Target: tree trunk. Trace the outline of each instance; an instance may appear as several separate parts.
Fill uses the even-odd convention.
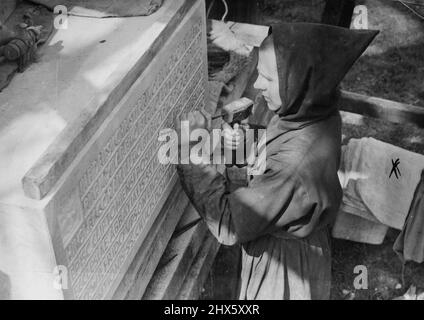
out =
[[[349,28],[350,26],[354,8],[355,6],[355,0],[326,0],[326,4],[322,18],[322,23],[327,24],[339,26]]]

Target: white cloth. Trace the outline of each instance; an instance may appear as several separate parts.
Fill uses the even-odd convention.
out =
[[[360,139],[351,139],[343,149],[339,177],[344,193],[342,206],[341,210],[353,214],[375,221],[400,230],[403,226],[411,204],[416,187],[420,180],[421,172],[424,168],[424,156],[371,138],[364,138]],[[394,173],[389,177],[396,159],[400,161],[398,167],[401,175],[396,178]]]

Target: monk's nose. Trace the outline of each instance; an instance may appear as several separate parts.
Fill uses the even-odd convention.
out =
[[[263,90],[262,91],[266,89],[265,84],[261,76],[258,76],[258,77],[255,82],[254,84],[254,88],[259,90]]]

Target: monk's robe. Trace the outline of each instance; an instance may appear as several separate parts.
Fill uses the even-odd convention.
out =
[[[177,169],[184,189],[194,206],[205,221],[213,235],[224,245],[242,244],[242,262],[240,299],[328,299],[330,295],[331,273],[331,257],[328,228],[334,220],[342,199],[342,190],[337,176],[341,145],[341,120],[337,106],[338,86],[343,77],[376,35],[375,31],[357,31],[326,25],[302,23],[273,25],[272,33],[277,61],[279,80],[279,90],[282,104],[268,124],[266,134],[266,168],[263,174],[251,177],[247,186],[230,190],[228,180],[211,165],[178,165]]]

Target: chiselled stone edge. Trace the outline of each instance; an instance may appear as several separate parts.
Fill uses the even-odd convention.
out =
[[[103,103],[92,113],[87,112],[82,114],[58,136],[58,138],[52,143],[35,164],[25,175],[22,180],[22,184],[25,196],[37,200],[43,199],[54,186],[78,154],[118,103],[122,99],[133,84],[140,76],[163,46],[169,39],[178,25],[184,18],[198,0],[186,0],[185,2],[177,12],[154,42],[151,47],[139,60],[123,79],[118,86],[114,88]]]

